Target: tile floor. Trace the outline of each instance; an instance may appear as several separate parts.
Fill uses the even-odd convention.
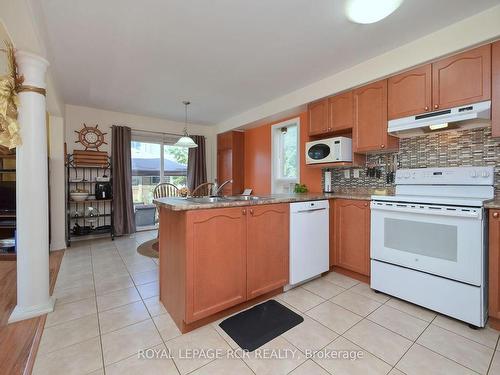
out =
[[[290,374],[294,375],[335,374],[500,374],[500,361],[499,332],[488,328],[474,331],[464,324],[433,312],[388,296],[374,293],[367,285],[339,274],[331,273],[322,278],[277,296],[278,300],[304,317],[304,322],[265,345],[262,349],[277,349],[294,351],[295,355],[284,359],[263,359],[251,354],[243,359],[211,358],[184,359],[177,355],[179,349],[220,349],[223,353],[239,347],[218,326],[218,321],[182,336],[158,299],[158,261],[136,254],[136,245],[157,236],[155,232],[143,232],[127,238],[119,238],[114,241],[102,240],[76,244],[65,253],[54,293],[57,299],[55,311],[48,316],[33,374],[206,374]],[[306,353],[311,350],[361,351],[363,357],[357,360],[341,359],[309,358]],[[173,358],[138,359],[137,350],[150,348],[173,354]]]

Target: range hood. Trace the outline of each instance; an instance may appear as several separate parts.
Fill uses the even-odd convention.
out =
[[[388,121],[388,133],[397,137],[404,138],[429,134],[439,131],[456,130],[462,130],[491,126],[491,101],[485,101],[454,108],[425,113],[418,115]]]

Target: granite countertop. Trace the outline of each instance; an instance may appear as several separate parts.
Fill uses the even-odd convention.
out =
[[[224,200],[216,202],[206,203],[195,202],[185,198],[175,197],[154,199],[154,203],[164,206],[174,211],[196,210],[203,209],[231,207],[249,206],[267,204],[287,203],[309,201],[328,199],[345,199],[370,200],[374,192],[371,190],[360,190],[355,189],[351,190],[347,190],[331,193],[315,193],[293,194],[275,194],[263,196],[257,196],[261,199],[248,201],[228,200]]]
[[[500,209],[500,196],[495,196],[495,198],[486,202],[485,201],[484,207],[488,209]]]

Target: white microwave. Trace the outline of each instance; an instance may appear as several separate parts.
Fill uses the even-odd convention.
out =
[[[352,139],[345,137],[335,137],[331,138],[308,142],[306,144],[306,164],[328,163],[339,162],[352,162]]]

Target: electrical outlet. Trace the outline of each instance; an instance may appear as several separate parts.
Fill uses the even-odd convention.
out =
[[[344,177],[346,178],[350,178],[350,171],[349,169],[345,169],[344,172]]]
[[[355,178],[359,178],[360,176],[360,170],[358,169],[354,169],[353,172],[353,177]]]

